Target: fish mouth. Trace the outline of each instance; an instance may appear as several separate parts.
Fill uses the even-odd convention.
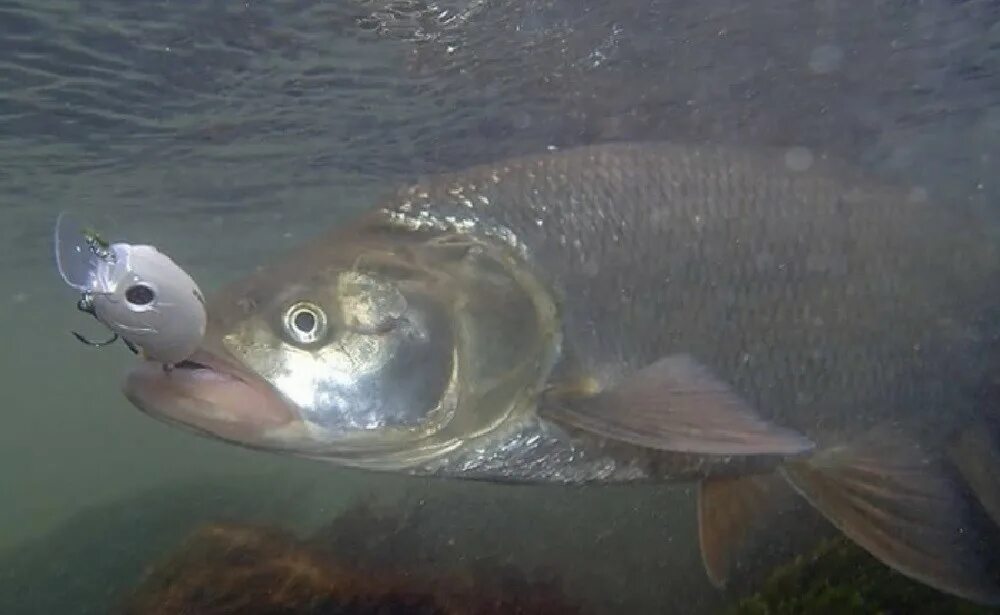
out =
[[[188,359],[180,362],[173,365],[173,367],[177,369],[200,370],[211,370],[216,371],[209,365]]]
[[[298,414],[294,407],[281,397],[268,383],[234,363],[206,350],[199,350],[189,358],[166,369],[160,362],[144,360],[133,367],[127,374],[122,387],[124,395],[141,411],[160,420],[191,429],[200,433],[247,445],[262,445],[271,440],[274,433],[298,421]]]

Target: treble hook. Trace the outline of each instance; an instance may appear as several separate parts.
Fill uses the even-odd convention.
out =
[[[114,333],[112,338],[103,342],[95,342],[88,339],[81,334],[75,331],[70,331],[78,340],[86,345],[97,347],[101,347],[106,346],[113,343],[118,340],[119,336],[117,333]]]
[[[114,332],[111,338],[102,342],[95,342],[86,338],[86,337],[75,331],[70,332],[81,342],[86,345],[94,347],[101,347],[109,345],[113,343],[119,339],[119,334]],[[96,313],[93,302],[93,297],[87,293],[77,302],[77,309],[96,318]],[[121,338],[130,351],[138,355],[139,351],[131,342],[124,338]]]
[[[125,338],[121,338],[117,333],[113,333],[113,336],[108,340],[101,342],[96,342],[88,339],[81,334],[75,331],[70,332],[81,342],[86,345],[94,347],[101,347],[109,345],[120,339],[132,353],[138,355],[140,350],[131,342]]]
[[[134,354],[138,355],[139,351],[137,347],[131,342],[127,339],[123,337],[122,340],[129,350],[133,352]]]

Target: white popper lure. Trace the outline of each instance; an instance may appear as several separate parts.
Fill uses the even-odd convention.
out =
[[[191,357],[205,335],[206,315],[202,293],[191,277],[168,257],[152,246],[123,243],[109,243],[94,231],[75,223],[65,211],[57,218],[55,234],[55,254],[58,269],[65,282],[83,294],[77,304],[78,309],[92,315],[115,334],[109,341],[95,343],[74,332],[78,339],[91,345],[103,346],[121,337],[132,350],[169,367]]]

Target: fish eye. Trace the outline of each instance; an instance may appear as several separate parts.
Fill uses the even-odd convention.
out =
[[[127,302],[134,306],[145,306],[153,302],[155,298],[155,292],[151,287],[145,284],[140,283],[131,286],[126,290],[124,295]]]
[[[286,331],[292,340],[301,344],[306,344],[315,342],[321,338],[325,332],[327,323],[325,313],[317,305],[302,302],[293,305],[285,311],[284,326]]]

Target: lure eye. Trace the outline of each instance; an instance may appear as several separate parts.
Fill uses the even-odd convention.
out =
[[[152,288],[144,284],[136,284],[125,290],[125,298],[132,306],[145,306],[153,302],[155,298],[155,293]]]
[[[327,324],[325,313],[318,307],[309,303],[299,303],[292,306],[286,311],[284,321],[285,330],[292,340],[300,344],[314,343],[322,337],[326,330]]]

